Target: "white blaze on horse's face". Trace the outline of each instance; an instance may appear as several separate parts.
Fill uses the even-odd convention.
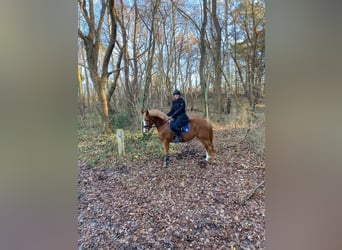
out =
[[[147,133],[148,131],[147,126],[148,126],[147,122],[143,119],[143,133]]]
[[[144,113],[142,119],[143,117],[142,121],[143,125],[143,133],[148,133],[150,129],[151,128],[149,119],[147,115],[145,114],[147,113]]]

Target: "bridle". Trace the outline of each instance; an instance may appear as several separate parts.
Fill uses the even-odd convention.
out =
[[[144,119],[142,122],[142,126],[145,130],[147,128],[149,130],[154,127],[156,127],[154,124],[150,125],[144,125]],[[149,118],[149,122],[150,124],[150,120]]]
[[[151,121],[150,116],[147,122],[143,119],[142,122],[142,130],[143,134],[149,134],[152,128],[155,127],[156,127]],[[147,132],[143,132],[146,130],[147,130]]]
[[[149,115],[148,121],[142,120],[142,130],[144,134],[146,134],[150,133],[151,129],[155,127],[157,128],[161,126],[167,122],[169,122],[172,118],[165,120],[160,124],[157,126],[151,119]],[[147,132],[144,132],[144,129],[147,129]]]

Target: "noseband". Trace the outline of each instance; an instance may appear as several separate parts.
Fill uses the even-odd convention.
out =
[[[146,125],[143,125],[143,128],[148,128],[149,131],[152,127],[156,127],[154,125],[150,126]]]
[[[156,127],[152,124],[153,125],[145,125],[143,124],[147,124],[147,121],[146,123],[143,119],[142,122],[142,130],[144,134],[146,134],[150,133],[151,128]],[[152,123],[149,121],[151,120],[150,117],[148,120],[148,124]],[[145,128],[146,130],[148,131],[144,132]]]

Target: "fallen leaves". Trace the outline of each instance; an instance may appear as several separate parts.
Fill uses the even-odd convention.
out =
[[[264,181],[265,174],[263,154],[253,148],[247,139],[233,147],[224,147],[228,140],[235,139],[238,143],[246,131],[237,130],[229,130],[215,131],[214,142],[218,152],[216,158],[210,163],[203,165],[202,160],[205,156],[205,152],[199,141],[194,140],[181,146],[177,153],[171,155],[170,167],[166,169],[161,168],[163,162],[161,154],[160,159],[141,162],[129,161],[122,163],[117,162],[113,166],[88,168],[84,164],[79,164],[79,214],[78,218],[79,230],[78,244],[80,249],[195,249],[261,249],[265,249],[265,185],[260,186],[246,202],[243,206],[239,205],[240,201],[249,194],[260,182]]]

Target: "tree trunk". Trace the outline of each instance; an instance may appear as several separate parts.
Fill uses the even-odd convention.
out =
[[[78,66],[78,82],[79,98],[80,112],[83,117],[84,113],[84,100],[82,88],[83,88],[82,83],[82,79],[80,66]]]
[[[89,110],[91,109],[91,105],[90,101],[91,97],[90,91],[89,84],[88,69],[87,69],[83,72],[85,72],[85,79],[87,95],[87,106],[86,105],[85,108],[87,107],[88,109]],[[83,64],[86,65],[87,61],[86,63],[86,58],[84,54],[85,54],[84,51],[85,50],[84,47],[84,43],[81,43],[81,53]],[[85,103],[83,104],[85,105]]]
[[[138,56],[137,39],[138,35],[137,33],[139,28],[138,25],[138,19],[139,11],[137,3],[137,0],[134,0],[134,7],[135,13],[134,26],[133,45],[133,91],[134,95],[138,95],[139,90],[138,86]]]
[[[102,116],[103,128],[106,134],[107,133],[111,133],[110,122],[108,108],[107,102],[106,89],[107,80],[106,78],[104,79],[99,79],[97,85],[97,93],[100,98],[102,110]]]
[[[116,88],[118,84],[118,80],[120,75],[120,69],[123,53],[123,49],[120,50],[120,51],[118,60],[116,65],[116,69],[114,73],[113,81],[111,83],[109,87],[109,90],[107,96],[107,102],[108,108],[110,113],[113,113],[113,111],[110,104],[111,99]]]
[[[222,92],[221,83],[222,79],[221,62],[221,39],[222,41],[221,28],[218,19],[217,14],[217,10],[216,6],[217,4],[217,0],[212,0],[212,16],[214,24],[215,30],[215,34],[213,35],[214,41],[214,59],[213,57],[214,65],[214,72],[215,76],[214,83],[214,92],[217,98],[216,99],[216,107],[218,114],[218,119],[221,120],[222,118],[222,108],[223,110],[222,101]]]
[[[147,106],[148,108],[149,101],[148,97],[151,84],[152,80],[152,71],[153,61],[155,50],[155,38],[156,34],[155,33],[155,29],[157,25],[157,20],[155,17],[159,9],[160,1],[161,0],[155,0],[157,1],[152,1],[152,20],[149,39],[148,61],[147,66],[147,70],[146,75],[144,92],[142,102],[142,107],[143,111]]]
[[[175,5],[172,5],[171,13],[172,19],[172,45],[171,47],[173,52],[171,57],[173,57],[172,61],[173,61],[173,83],[173,89],[177,89],[177,78],[178,74],[177,65],[177,58],[176,39],[176,24],[177,26],[176,20],[176,16]]]
[[[133,93],[134,89],[131,84],[130,77],[130,65],[129,60],[130,56],[129,55],[128,44],[127,27],[125,26],[124,17],[124,4],[122,0],[120,1],[121,5],[121,20],[118,20],[119,25],[120,24],[122,32],[122,36],[123,44],[122,48],[123,52],[124,70],[124,83],[126,92],[126,96],[127,98],[125,99],[127,107],[126,111],[130,117],[132,117],[134,112],[135,106],[134,104],[135,98]]]
[[[208,94],[207,87],[208,87],[206,82],[205,75],[206,55],[206,37],[207,17],[207,0],[203,0],[203,20],[200,32],[200,38],[201,36],[200,43],[200,65],[199,67],[200,77],[201,93],[204,117],[204,118],[208,119],[209,118],[208,105]]]

